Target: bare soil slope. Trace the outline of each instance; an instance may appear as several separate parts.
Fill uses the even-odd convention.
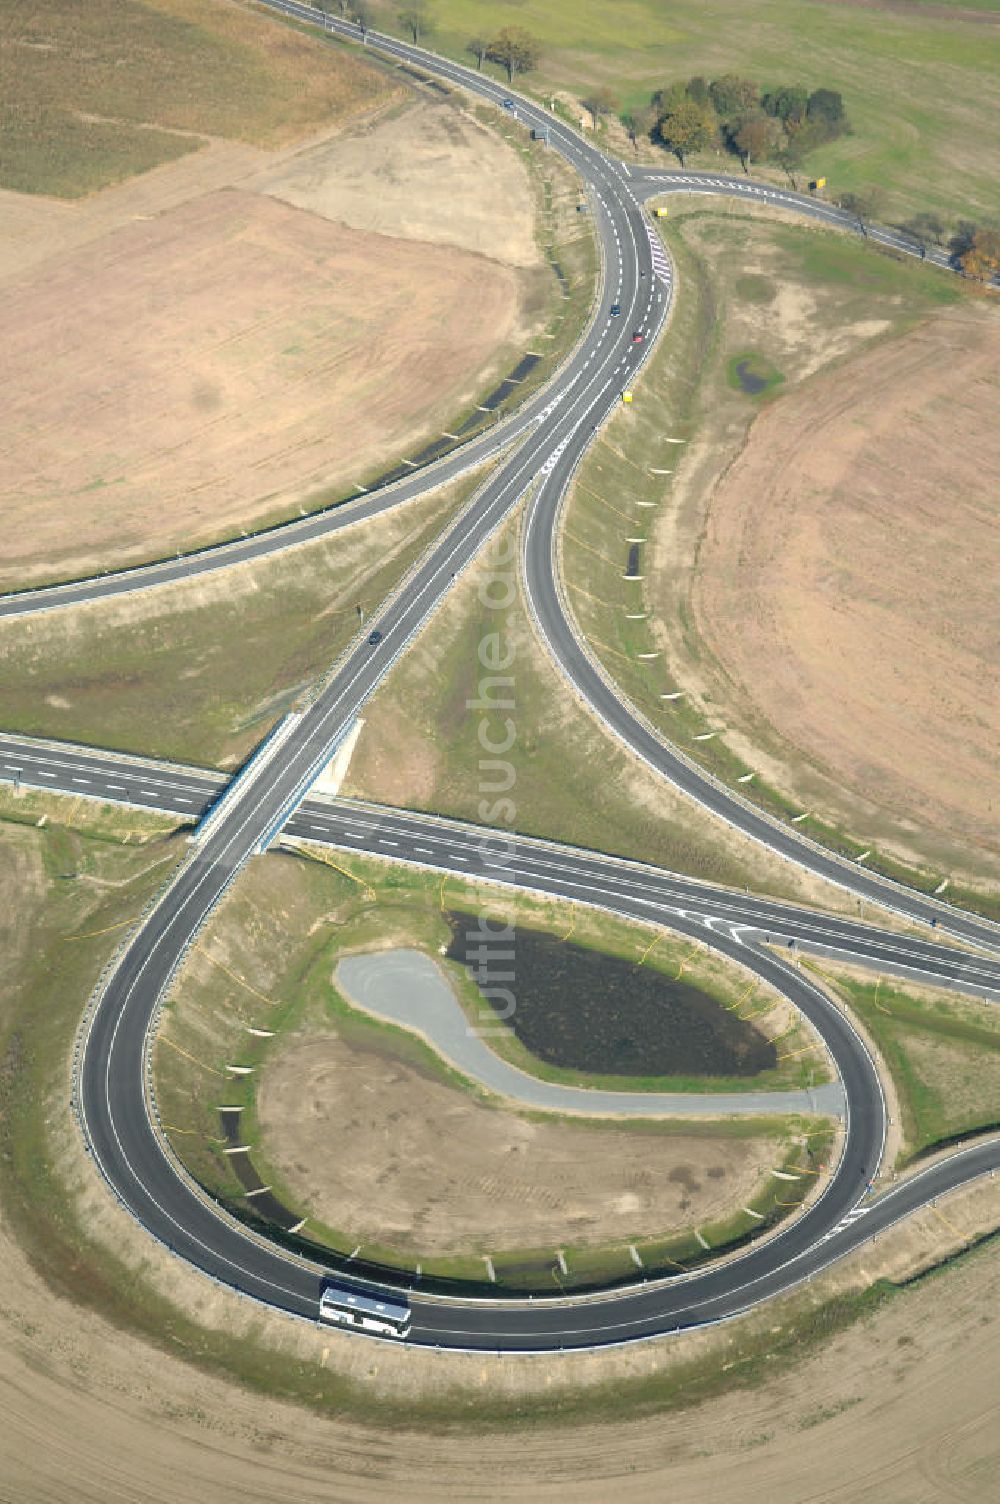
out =
[[[254,189],[359,229],[473,250],[505,263],[527,268],[539,265],[540,255],[533,232],[534,208],[528,180],[499,136],[466,111],[421,99],[407,110],[363,127],[316,142],[262,170],[250,183]]]
[[[5,361],[0,391],[8,435],[0,463],[0,499],[5,510],[4,577],[10,583],[100,567],[207,539],[287,505],[309,489],[358,477],[383,459],[398,458],[437,415],[441,423],[471,397],[492,355],[518,331],[518,283],[513,270],[473,253],[357,232],[264,196],[232,191],[207,195],[92,244],[65,264],[47,263],[0,295]]]
[[[536,1120],[486,1106],[386,1055],[353,1046],[331,1034],[294,1039],[269,1061],[258,1091],[257,1107],[265,1154],[302,1205],[318,1218],[358,1238],[427,1255],[629,1240],[683,1229],[729,1215],[751,1197],[783,1150],[772,1141],[652,1132]]]
[[[700,552],[694,598],[698,624],[724,671],[726,701],[739,707],[751,744],[761,723],[805,762],[869,802],[873,817],[904,833],[917,825],[967,844],[986,857],[1000,853],[1000,834],[990,793],[1000,726],[1000,699],[996,686],[997,474],[1000,469],[997,387],[1000,376],[1000,319],[962,313],[945,314],[893,343],[877,347],[783,399],[754,424],[747,445],[717,490]],[[789,758],[781,786],[801,787],[801,772]]]
[[[1000,1296],[1000,1259],[994,1251],[913,1293],[784,1375],[692,1408],[607,1424],[442,1432],[435,1427],[383,1424],[375,1431],[334,1413],[321,1415],[201,1373],[177,1355],[151,1348],[91,1313],[53,1296],[0,1229],[0,1469],[4,1497],[22,1504],[46,1504],[71,1498],[84,1504],[174,1504],[178,1499],[267,1501],[417,1504],[424,1500],[555,1501],[571,1496],[585,1504],[602,1504],[625,1488],[629,1500],[696,1504],[733,1495],[750,1504],[852,1504],[874,1495],[887,1504],[982,1504],[1000,1460],[995,1414],[997,1301]],[[508,1395],[523,1388],[526,1414],[536,1385],[544,1395],[570,1379],[627,1386],[628,1379],[704,1350],[704,1337],[575,1360],[430,1360],[306,1330],[298,1356],[303,1365],[318,1361],[318,1340],[329,1338],[330,1366],[344,1367],[370,1394],[373,1417],[394,1392],[447,1396],[451,1385]]]

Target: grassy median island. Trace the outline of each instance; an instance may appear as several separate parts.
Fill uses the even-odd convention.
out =
[[[221,1307],[204,1309],[208,1282],[184,1274],[118,1212],[87,1162],[66,1151],[75,1134],[69,1110],[67,1065],[88,994],[100,970],[182,852],[157,820],[115,826],[120,814],[87,801],[42,800],[0,791],[0,1164],[0,1261],[6,1288],[0,1348],[24,1395],[37,1394],[49,1414],[61,1414],[50,1380],[71,1369],[73,1390],[85,1383],[93,1424],[104,1427],[106,1405],[120,1413],[122,1364],[155,1393],[155,1432],[167,1446],[180,1419],[214,1427],[238,1395],[235,1389],[215,1393],[219,1410],[191,1411],[190,1371],[234,1381],[255,1396],[293,1401],[326,1417],[370,1423],[374,1392],[381,1423],[444,1431],[467,1423],[481,1433],[661,1415],[770,1380],[822,1352],[833,1336],[879,1312],[922,1310],[922,1286],[896,1301],[896,1287],[885,1280],[858,1294],[815,1285],[700,1340],[696,1354],[676,1343],[640,1350],[639,1365],[620,1372],[613,1356],[595,1366],[525,1365],[522,1387],[507,1393],[469,1385],[467,1369],[442,1368],[440,1357],[416,1378],[409,1362],[405,1387],[393,1387],[391,1354],[381,1353],[376,1381],[369,1348],[263,1314],[258,1308],[220,1296]],[[959,1266],[934,1288],[935,1309],[953,1289]],[[8,1432],[13,1445],[28,1434],[15,1416]],[[989,1250],[959,1267],[977,1269]]]
[[[1000,1129],[1000,1021],[995,1004],[944,989],[925,987],[907,980],[873,977],[857,968],[807,960],[805,964],[818,972],[859,1016],[881,1052],[899,1098],[904,1140],[896,1164],[900,1168],[935,1150],[979,1132]]]
[[[522,520],[520,513],[498,535],[494,552],[487,552],[456,584],[426,627],[365,707],[365,724],[343,787],[345,795],[482,823],[502,824],[520,832],[654,864],[706,880],[844,911],[855,908],[843,891],[802,874],[694,804],[634,758],[581,705],[537,637],[517,572]],[[512,659],[505,673],[513,682],[490,693],[514,700],[510,709],[482,707],[479,683],[490,678],[479,656],[494,651]],[[485,756],[482,739],[506,740],[508,716],[516,736],[501,760]]]
[[[939,340],[961,362],[963,343],[969,345],[970,377],[989,361],[990,311],[969,304],[955,279],[881,255],[844,237],[745,213],[672,206],[665,234],[680,275],[672,321],[636,387],[635,401],[612,419],[580,469],[564,517],[559,559],[572,612],[607,672],[665,737],[739,792],[819,841],[930,893],[947,875],[953,900],[990,910],[990,854],[950,835],[933,750],[945,733],[933,686],[918,677],[934,649],[917,648],[907,715],[921,720],[921,772],[931,796],[904,810],[906,791],[888,776],[895,735],[877,752],[869,726],[850,740],[863,698],[862,666],[876,648],[866,635],[842,650],[848,666],[834,679],[818,624],[856,606],[859,633],[881,612],[892,658],[904,652],[910,583],[892,580],[883,563],[862,579],[837,552],[837,516],[853,517],[849,484],[822,493],[818,467],[851,463],[853,426],[836,426],[850,361],[870,360],[871,415],[890,409],[902,391],[933,381]],[[799,656],[823,682],[811,695],[801,694],[778,646],[756,647],[778,595],[746,601],[753,586],[739,547],[738,487],[758,432],[777,450],[774,488],[790,473],[789,494],[773,502],[774,525],[751,540],[761,570],[787,564],[788,609],[778,620],[799,622]],[[890,476],[898,473],[898,447],[929,426],[904,411],[884,427],[892,445],[881,469],[859,476],[859,512],[892,537]],[[980,652],[972,621],[968,630],[948,617],[960,595],[950,588],[920,617],[930,639],[963,643],[954,684],[966,683],[966,660]],[[847,708],[819,731],[808,705],[841,703]],[[817,478],[796,482],[795,453],[816,455]],[[810,547],[826,567],[814,583],[805,559]],[[785,429],[802,408],[797,451]],[[736,376],[739,367],[764,384],[754,392]],[[800,575],[811,583],[792,607],[791,594]],[[636,538],[643,539],[637,568],[626,564]],[[936,517],[933,487],[919,514]],[[864,401],[866,375],[860,369],[855,381]],[[754,275],[752,298],[742,292],[747,275]]]
[[[246,872],[187,962],[165,1008],[155,1054],[157,1104],[172,1146],[199,1181],[243,1219],[271,1224],[261,1196],[244,1197],[244,1168],[226,1148],[247,1145],[258,1185],[269,1187],[288,1229],[307,1216],[292,1242],[352,1252],[359,1261],[486,1285],[490,1266],[498,1284],[515,1289],[584,1286],[631,1277],[636,1270],[688,1266],[771,1226],[800,1204],[833,1151],[830,1125],[802,1117],[692,1120],[589,1119],[519,1108],[459,1076],[422,1038],[347,1004],[332,975],[340,955],[407,946],[443,958],[455,923],[468,924],[481,913],[564,932],[574,917],[567,906],[520,896],[515,899],[383,863],[322,853],[310,858],[276,856]],[[679,970],[737,1038],[757,1039],[766,1054],[770,1034],[784,1059],[755,1078],[590,1076],[541,1068],[512,1035],[503,1054],[529,1073],[571,1084],[668,1090],[795,1086],[827,1076],[813,1042],[780,1005],[726,964],[666,935],[656,945],[663,977]],[[658,937],[605,915],[581,911],[575,925],[593,966],[625,955],[637,961]],[[485,1001],[461,965],[441,961],[471,1020]],[[530,990],[536,970],[518,945],[520,988]]]

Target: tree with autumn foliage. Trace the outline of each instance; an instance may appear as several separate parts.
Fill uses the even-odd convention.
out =
[[[764,113],[756,112],[736,119],[726,131],[727,143],[738,153],[745,172],[749,170],[749,162],[761,160],[774,152],[781,144],[784,132],[780,122]]]
[[[683,98],[673,105],[660,119],[657,126],[657,135],[664,145],[676,155],[683,169],[686,155],[704,149],[716,139],[716,123],[712,112],[706,107],[689,98]]]
[[[991,282],[1000,275],[1000,230],[992,228],[977,228],[972,233],[969,247],[959,256],[959,263],[965,275],[983,282]]]
[[[513,26],[502,29],[490,42],[486,54],[488,59],[501,65],[506,69],[509,83],[513,82],[514,77],[518,74],[529,71],[536,66],[540,56],[540,44],[524,27]]]

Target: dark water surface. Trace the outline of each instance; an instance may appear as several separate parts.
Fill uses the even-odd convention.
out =
[[[476,917],[451,911],[447,916],[452,934],[447,956],[466,964],[474,980],[487,989],[499,980],[501,972],[513,972],[513,979],[499,981],[514,997],[513,1011],[505,1020],[521,1043],[537,1058],[553,1066],[603,1075],[642,1076],[753,1076],[777,1065],[775,1046],[749,1023],[742,1023],[713,997],[683,979],[676,981],[654,969],[564,941],[546,932],[517,927],[502,948],[515,954],[492,961],[489,946],[484,955],[475,953],[481,943]],[[477,970],[486,963],[485,979]]]

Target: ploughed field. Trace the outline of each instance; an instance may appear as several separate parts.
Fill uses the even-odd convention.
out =
[[[292,503],[331,485],[350,490],[372,467],[418,445],[433,410],[443,420],[469,401],[495,350],[517,327],[518,292],[514,271],[476,254],[355,231],[264,196],[231,190],[204,196],[97,242],[60,267],[46,263],[0,295],[6,361],[0,384],[8,438],[0,462],[0,494],[9,522],[3,583],[14,585],[111,565],[197,543],[294,509]]]
[[[680,977],[673,979],[651,965],[628,961],[531,928],[513,927],[512,938],[496,946],[497,989],[508,986],[499,976],[511,972],[514,1005],[503,1002],[496,1009],[524,1047],[541,1062],[561,1069],[624,1077],[754,1076],[777,1065],[776,1046],[750,1024],[741,1022],[714,997]],[[481,933],[470,927],[469,915],[450,913],[452,937],[447,956],[466,965],[475,977],[484,964]],[[489,988],[489,946],[485,947],[485,985]]]
[[[761,767],[760,743],[783,761],[774,781],[797,792],[804,808],[829,808],[845,789],[854,799],[850,820],[857,834],[907,852],[918,828],[924,856],[955,872],[958,859],[996,881],[1000,836],[991,797],[1000,722],[995,681],[995,585],[998,570],[996,476],[1000,453],[996,390],[1000,363],[1000,316],[991,308],[948,310],[892,343],[878,344],[790,394],[761,415],[713,497],[693,588],[694,621],[717,666],[710,690],[714,704],[725,703],[729,738],[751,766]]]

